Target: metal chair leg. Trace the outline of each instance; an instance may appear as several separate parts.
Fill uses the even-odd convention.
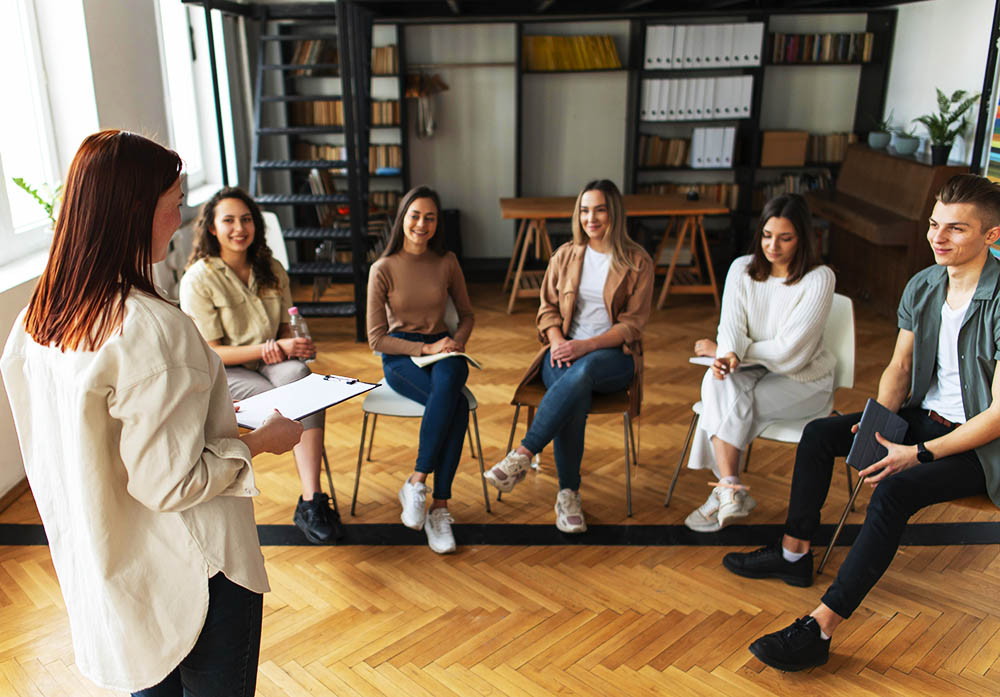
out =
[[[626,479],[626,508],[628,517],[632,517],[631,482],[631,459],[630,454],[631,418],[627,411],[623,413],[623,428],[625,461]]]
[[[629,423],[629,433],[632,452],[633,467],[638,468],[638,450],[636,446],[637,441],[633,427],[634,420],[630,418]]]
[[[668,508],[681,470],[684,464],[692,439],[693,434],[699,419],[699,415],[695,413],[692,418],[677,467],[672,478],[664,506]]]
[[[478,452],[478,458],[485,505],[487,513],[491,513],[491,507],[488,495],[487,484],[485,478],[485,472],[484,461],[478,425],[478,418],[476,410],[472,410],[473,421],[475,432],[477,448],[474,453]],[[470,446],[471,444],[471,432],[470,434]]]
[[[469,443],[470,452],[472,459],[476,459],[476,450],[473,441],[472,426],[471,421],[467,426],[467,431]],[[473,409],[472,414],[476,413]]]
[[[370,434],[368,448],[367,461],[371,462],[372,460],[371,455],[378,415],[377,413],[372,413],[372,429]]]
[[[326,451],[324,446],[321,452],[330,491],[330,497],[333,506],[333,510],[339,515],[339,509],[331,473],[331,471]]]
[[[743,472],[746,473],[749,471],[748,466],[752,450],[753,442],[752,440],[748,445],[744,453],[743,460]]]
[[[512,450],[515,432],[521,406],[520,404],[515,405],[515,410],[507,446],[505,453],[505,455]],[[497,498],[498,501],[502,500],[502,492],[498,491]]]
[[[354,516],[358,492],[364,449],[365,437],[367,429],[367,425],[369,413],[364,411],[363,425],[359,445],[358,457],[354,487],[351,508],[351,515]]]
[[[853,505],[856,497],[866,477],[859,476],[857,484],[853,490],[848,504],[845,508],[838,524],[834,531],[829,544],[817,569],[817,574],[821,573],[829,557],[843,527],[847,516],[850,510],[853,510]]]

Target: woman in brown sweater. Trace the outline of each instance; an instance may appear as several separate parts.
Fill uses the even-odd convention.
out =
[[[466,360],[460,357],[445,358],[421,369],[410,360],[411,356],[463,351],[475,321],[462,272],[455,255],[445,250],[443,236],[436,234],[441,205],[436,191],[422,185],[409,191],[402,199],[385,252],[371,267],[367,295],[367,317],[369,344],[374,351],[381,352],[386,383],[395,391],[424,405],[415,470],[403,484],[398,496],[402,506],[401,521],[408,527],[426,531],[430,548],[439,554],[455,551],[448,504],[469,418],[469,405],[463,391],[468,372]],[[448,332],[444,319],[449,296],[458,312],[459,324],[453,335]],[[434,472],[433,501],[429,511],[425,511],[428,474]]]
[[[641,396],[642,354],[642,333],[650,312],[653,284],[653,262],[647,253],[626,234],[623,198],[614,183],[606,179],[587,183],[577,198],[572,220],[573,240],[559,248],[550,259],[540,291],[541,300],[536,322],[542,347],[520,385],[537,379],[539,372],[547,390],[533,421],[520,445],[486,473],[486,479],[503,492],[509,492],[525,477],[531,458],[552,441],[560,488],[555,505],[557,529],[567,533],[585,532],[586,528],[579,491],[586,421],[593,393],[613,392],[630,387],[630,395],[637,408]]]

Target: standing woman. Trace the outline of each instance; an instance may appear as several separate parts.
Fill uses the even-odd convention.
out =
[[[541,289],[541,300],[536,322],[542,348],[518,387],[536,379],[539,373],[547,389],[532,423],[520,445],[486,473],[486,479],[502,492],[510,492],[526,475],[531,458],[552,441],[560,488],[555,506],[557,528],[569,534],[587,530],[579,491],[586,422],[593,392],[610,393],[632,386],[631,396],[637,406],[641,399],[642,369],[642,334],[650,311],[653,288],[653,264],[649,255],[626,234],[624,201],[615,184],[607,179],[588,182],[577,198],[572,220],[573,241],[562,245],[550,258]]]
[[[195,239],[188,268],[180,282],[180,306],[193,320],[210,346],[222,358],[232,399],[241,400],[308,376],[312,371],[298,359],[313,357],[316,349],[309,338],[294,338],[290,327],[288,310],[292,305],[288,276],[267,245],[263,220],[259,207],[247,193],[237,188],[222,188],[203,205],[195,227]],[[308,540],[315,544],[330,542],[342,535],[339,517],[330,507],[328,495],[321,490],[320,477],[324,439],[325,410],[301,419],[304,431],[301,441],[293,450],[302,491],[292,520]]]
[[[170,238],[180,223],[181,161],[177,155],[142,136],[111,129],[86,137],[71,165],[48,262],[29,303],[12,328],[1,363],[28,478],[44,527],[69,616],[77,666],[96,684],[145,696],[253,695],[259,654],[262,596],[268,588],[250,497],[256,495],[250,457],[261,452],[285,452],[300,439],[301,426],[276,414],[260,428],[240,438],[221,363],[186,316],[157,294],[151,279],[151,264],[165,258]]]
[[[688,516],[684,523],[694,531],[711,532],[746,518],[757,504],[738,479],[741,453],[771,421],[811,414],[823,408],[832,394],[835,359],[822,345],[823,333],[832,302],[836,277],[830,268],[820,264],[814,247],[810,212],[804,198],[794,193],[775,197],[764,206],[750,254],[736,259],[728,271],[716,343],[707,338],[695,342],[695,355],[716,358],[703,378],[701,394],[703,409],[695,434],[688,466],[694,469],[711,468],[722,485],[714,487],[705,503]],[[753,362],[756,367],[739,368],[742,361]]]
[[[402,506],[401,521],[409,528],[426,531],[429,547],[440,555],[456,550],[448,505],[468,423],[470,404],[462,392],[469,372],[464,357],[445,358],[421,369],[409,357],[464,350],[475,321],[461,268],[455,255],[445,249],[443,235],[436,235],[441,207],[437,192],[425,186],[417,186],[402,197],[385,252],[371,267],[367,295],[368,340],[373,351],[381,352],[385,379],[393,390],[426,406],[421,423],[415,470],[402,485],[398,496]],[[444,320],[449,296],[458,312],[459,322],[454,335],[449,334]],[[434,473],[431,510],[425,511],[428,474]]]

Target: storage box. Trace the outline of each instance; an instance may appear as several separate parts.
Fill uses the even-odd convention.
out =
[[[805,164],[808,137],[808,133],[804,131],[764,131],[763,136],[763,143],[760,167],[786,166],[801,166]]]

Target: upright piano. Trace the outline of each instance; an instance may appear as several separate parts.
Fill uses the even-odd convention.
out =
[[[911,157],[898,156],[857,144],[849,148],[833,190],[809,192],[806,197],[813,215],[830,221],[829,246],[829,263],[837,275],[837,290],[869,306],[882,315],[894,317],[906,281],[919,270],[934,263],[926,235],[936,193],[950,177],[969,170],[966,166],[931,166]]]

